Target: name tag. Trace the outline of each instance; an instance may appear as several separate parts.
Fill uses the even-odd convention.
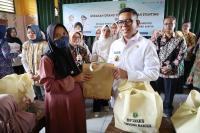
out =
[[[114,54],[120,54],[122,52],[118,51],[114,51]]]

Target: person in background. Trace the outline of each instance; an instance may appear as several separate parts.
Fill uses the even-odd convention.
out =
[[[76,22],[74,25],[74,31],[77,32],[81,32],[82,36],[83,35],[81,43],[81,45],[87,49],[87,52],[90,56],[91,54],[92,48],[92,44],[90,44],[89,37],[84,35],[83,32],[83,26],[80,22]]]
[[[134,9],[130,8],[125,8],[120,10],[119,15],[119,19],[117,23],[120,28],[122,35],[119,39],[114,41],[111,45],[111,46],[108,58],[108,63],[112,63],[117,67],[114,71],[113,75],[115,79],[113,85],[113,89],[111,101],[111,106],[113,106],[116,98],[118,95],[118,89],[120,82],[120,81],[125,79],[129,81],[142,82],[147,82],[152,81],[157,79],[159,75],[159,69],[160,67],[158,55],[157,55],[155,47],[151,41],[141,36],[138,30],[140,22],[138,18],[138,14]]]
[[[12,65],[12,60],[18,56],[20,52],[20,47],[18,47],[14,49],[11,48],[8,44],[8,43],[5,38],[6,30],[6,26],[2,25],[0,25],[0,63],[1,61],[0,66],[0,79],[7,75],[14,73],[14,71]]]
[[[116,40],[120,38],[120,34],[119,29],[116,23],[113,23],[110,28],[111,29],[111,33],[113,40]]]
[[[163,34],[162,30],[153,30],[153,31],[152,35],[150,39],[153,43],[154,44],[155,44],[158,37],[159,36]],[[150,81],[150,83],[153,89],[155,90],[159,90],[157,87],[156,82],[157,81]],[[160,92],[159,93],[163,92],[163,90],[158,91]]]
[[[187,79],[187,84],[192,84],[193,87],[191,88],[198,90],[200,93],[200,47],[199,49],[200,41],[200,36],[199,38],[195,48],[193,52],[194,55],[195,53],[195,60],[190,73]]]
[[[191,22],[187,21],[185,21],[182,26],[182,31],[177,31],[177,33],[181,36],[185,38],[187,46],[187,50],[186,55],[184,59],[184,74],[181,84],[181,88],[184,87],[182,88],[187,88],[188,86],[188,85],[184,83],[186,82],[188,75],[189,77],[189,74],[191,70],[192,66],[194,62],[193,58],[191,57],[193,56],[192,53],[193,50],[195,46],[196,42],[196,35],[194,33],[190,32],[191,26]]]
[[[99,39],[100,40],[97,40],[94,44],[92,52],[92,57],[91,61],[98,62],[107,62],[108,57],[110,49],[110,47],[113,41],[113,39],[111,35],[111,31],[109,26],[108,25],[104,25],[101,29],[101,33]]]
[[[95,33],[95,37],[93,42],[91,48],[93,48],[94,44],[98,39],[99,41],[99,39],[101,32],[101,28],[97,28]],[[92,49],[91,52],[92,54]]]
[[[20,54],[22,51],[22,44],[21,40],[17,37],[17,32],[15,27],[9,27],[8,29],[7,27],[6,36],[6,40],[8,43],[10,47],[16,48],[20,47]],[[24,72],[25,71],[21,62],[21,57],[17,56],[19,57],[17,57],[12,60],[12,65],[15,73],[19,74],[23,74]]]
[[[165,117],[171,117],[173,109],[172,105],[175,92],[177,85],[178,79],[181,75],[179,70],[182,65],[184,57],[187,47],[184,38],[175,33],[174,29],[175,29],[176,22],[176,18],[172,16],[168,16],[164,19],[163,24],[163,34],[158,36],[155,42],[157,49],[158,56],[160,60],[160,66],[161,66],[160,70],[160,74],[158,79],[156,82],[157,89],[156,91],[160,92],[161,89],[163,89],[165,94],[165,96],[163,104]]]
[[[90,57],[87,53],[87,49],[86,49],[80,44],[82,39],[82,34],[79,32],[70,32],[70,47],[72,54],[73,57],[78,67],[82,70],[82,64],[85,63],[90,63]]]
[[[37,25],[31,24],[32,25],[27,26],[27,33],[28,41],[27,41],[23,44],[22,51],[22,63],[26,72],[30,74],[32,79],[33,79],[34,83],[33,87],[36,95],[36,99],[41,100],[45,99],[43,94],[44,90],[42,86],[39,83],[40,76],[39,69],[39,65],[41,57],[45,52],[45,51],[48,47],[47,43],[43,38],[41,31]]]
[[[161,30],[154,30],[150,39],[154,44],[155,42],[158,37],[158,36],[163,34]]]
[[[92,52],[92,57],[91,61],[94,62],[99,62],[97,63],[103,62],[107,62],[110,49],[110,47],[113,41],[113,38],[111,36],[111,31],[108,25],[104,25],[101,29],[101,33],[99,39],[100,40],[97,40],[94,44]],[[101,100],[97,99],[99,100],[94,99],[93,106],[94,117],[99,117],[101,109],[101,107],[104,107],[104,109],[107,113],[109,110],[108,100]]]
[[[99,40],[99,39],[101,32],[101,28],[97,28],[95,34],[95,38],[93,44],[98,40]]]
[[[45,91],[45,103],[46,125],[46,133],[86,133],[86,122],[85,105],[83,96],[82,92],[81,83],[90,79],[90,75],[81,72],[81,71],[77,66],[72,55],[71,50],[69,44],[69,37],[68,32],[65,27],[61,24],[50,24],[47,29],[47,37],[49,48],[47,52],[42,58],[40,64],[40,83],[44,85]]]

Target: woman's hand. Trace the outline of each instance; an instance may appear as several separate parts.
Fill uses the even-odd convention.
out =
[[[82,82],[90,80],[92,78],[91,74],[87,73],[81,73],[78,75],[73,77],[76,83],[77,82]]]
[[[32,79],[34,80],[32,81],[39,81],[40,80],[40,76],[38,75],[33,75]]]
[[[40,77],[38,74],[35,74],[34,76],[34,74],[30,72],[29,74],[31,79],[34,81],[39,81]]]

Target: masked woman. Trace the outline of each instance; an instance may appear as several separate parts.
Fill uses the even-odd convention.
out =
[[[86,126],[85,107],[84,100],[81,88],[81,82],[91,79],[89,75],[81,73],[81,70],[77,66],[73,58],[69,44],[69,37],[68,32],[65,27],[61,24],[50,24],[47,29],[47,37],[49,48],[48,52],[42,57],[40,64],[40,81],[44,86],[45,90],[46,122],[46,133],[86,133]]]

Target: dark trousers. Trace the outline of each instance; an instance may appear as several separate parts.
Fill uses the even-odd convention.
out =
[[[178,79],[176,78],[163,78],[159,77],[159,78],[156,82],[157,89],[158,88],[164,88],[164,93],[165,95],[163,105],[164,109],[164,113],[169,116],[173,115],[172,114],[173,108],[172,103],[173,105],[173,100],[175,93],[177,85],[177,83]]]
[[[23,66],[21,65],[19,66],[13,66],[14,72],[19,75],[24,73],[25,71]]]
[[[106,106],[110,105],[108,103],[109,100],[101,100],[97,99],[99,100],[94,99],[93,104],[93,112],[100,112],[101,111],[101,107]]]
[[[35,98],[36,100],[40,100],[43,101],[44,99],[44,95],[43,91],[44,93],[44,88],[41,86],[39,86],[33,85],[33,87],[36,97]]]
[[[162,91],[163,93],[163,88],[161,88],[159,87],[163,85],[160,85],[161,83],[159,79],[156,81],[151,81],[150,84],[154,90],[155,91],[159,93],[159,95]]]
[[[190,73],[193,63],[192,61],[185,61],[184,59],[184,83],[185,83]]]

